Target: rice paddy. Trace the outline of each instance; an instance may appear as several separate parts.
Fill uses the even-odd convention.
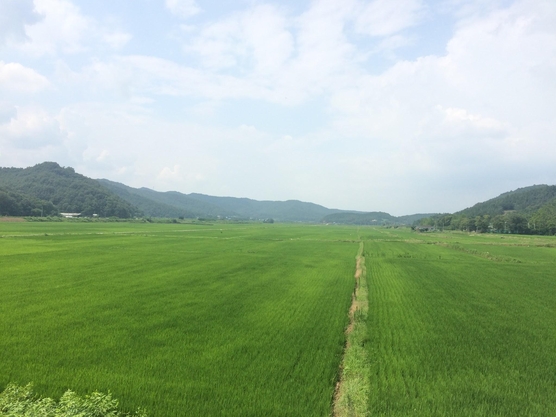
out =
[[[366,239],[367,271],[370,284],[368,321],[370,338],[368,346],[371,365],[369,415],[398,416],[524,416],[556,415],[556,265],[556,240],[548,238],[490,235],[468,235],[463,233],[423,235],[377,231]]]
[[[352,344],[366,351],[360,359],[348,359],[349,371],[367,386],[347,388],[342,415],[399,416],[556,416],[556,239],[549,237],[448,233],[419,234],[405,229],[313,225],[81,223],[6,223],[0,224],[0,385],[34,383],[37,394],[58,398],[69,388],[81,394],[110,391],[124,410],[146,409],[149,416],[329,416],[344,349],[354,286],[355,257],[358,253],[365,262],[368,311],[356,316],[357,339]],[[356,413],[350,405],[355,394],[359,395]]]
[[[297,415],[320,416],[328,415],[345,337],[344,333],[353,285],[353,260],[359,246],[350,235],[354,230],[336,229],[332,234],[319,228],[287,226],[265,228],[251,225],[223,226],[104,224],[50,224],[32,224],[2,225],[0,244],[0,385],[34,383],[36,393],[57,398],[69,388],[79,393],[111,391],[124,410],[146,409],[150,416],[205,415],[249,416]]]

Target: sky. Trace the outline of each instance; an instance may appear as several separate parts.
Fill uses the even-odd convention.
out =
[[[0,0],[0,167],[26,167],[51,160],[92,178],[104,178],[137,187],[269,200],[302,200],[345,210],[384,211],[394,215],[457,211],[511,190],[535,184],[556,184],[556,0],[268,0]]]

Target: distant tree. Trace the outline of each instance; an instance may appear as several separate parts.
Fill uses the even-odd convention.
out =
[[[533,233],[539,234],[556,235],[556,200],[551,203],[544,206],[531,216],[529,223]]]
[[[492,218],[492,226],[495,231],[500,233],[504,231],[505,227],[505,219],[503,215],[498,215]]]
[[[507,223],[510,233],[525,234],[529,232],[527,217],[520,214],[516,213],[512,213],[507,216]]]
[[[483,233],[488,232],[490,223],[490,216],[486,215],[482,215],[484,216],[476,216],[475,219],[475,223],[476,231]]]

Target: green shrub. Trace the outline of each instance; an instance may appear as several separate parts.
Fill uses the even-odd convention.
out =
[[[125,413],[118,411],[118,401],[112,398],[110,393],[106,394],[97,392],[81,397],[73,391],[69,390],[64,393],[58,402],[50,398],[41,398],[34,394],[32,390],[32,383],[25,386],[20,386],[10,383],[0,395],[0,416],[21,417],[121,417],[125,416],[134,417],[146,417],[147,415],[142,409],[133,414]]]

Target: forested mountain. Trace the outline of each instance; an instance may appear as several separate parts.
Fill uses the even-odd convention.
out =
[[[547,234],[552,235],[556,234],[556,186],[542,185],[534,185],[504,193],[497,197],[452,214],[442,214],[419,220],[418,224],[422,226],[433,226],[441,229],[464,230],[469,231],[532,234]]]
[[[46,162],[27,168],[0,168],[0,215],[19,216],[47,216],[62,213],[80,213],[84,216],[116,217],[125,218],[140,216],[168,218],[220,218],[265,220],[270,219],[285,222],[320,222],[346,224],[377,225],[390,224],[408,224],[415,220],[429,215],[419,214],[397,217],[381,212],[358,212],[332,209],[316,204],[296,200],[280,201],[259,201],[247,198],[219,197],[196,193],[186,194],[174,191],[166,192],[159,192],[146,188],[135,188],[104,179],[94,180],[77,173],[70,167],[63,167],[53,162]]]
[[[460,211],[454,214],[470,217],[486,215],[493,216],[504,214],[504,212],[513,210],[525,214],[529,214],[538,210],[544,205],[556,197],[556,186],[542,185],[535,185],[527,187],[521,188],[514,191],[507,192],[485,202],[478,203],[471,207]]]
[[[0,186],[3,190],[0,194],[0,214],[19,215],[50,215],[62,212],[81,213],[86,216],[97,214],[102,217],[113,217],[128,218],[138,214],[137,208],[107,190],[96,181],[76,173],[73,168],[68,167],[64,168],[53,162],[45,162],[29,168],[0,168]]]
[[[195,193],[185,194],[173,191],[169,192],[159,192],[146,188],[132,188],[119,183],[102,179],[98,182],[130,203],[136,205],[146,216],[161,217],[216,217],[242,219],[266,219],[271,218],[278,221],[297,221],[318,222],[327,214],[339,212],[316,204],[292,200],[286,201],[259,201],[246,198],[224,197],[218,197]]]
[[[224,197],[215,197],[202,194],[192,193],[190,197],[202,202],[215,205],[236,213],[240,216],[246,218],[261,218],[259,219],[272,218],[281,221],[319,222],[325,216],[332,213],[341,212],[341,210],[331,209],[313,203],[303,202],[297,200],[277,201],[259,201],[246,198]]]
[[[370,212],[366,213],[356,212],[342,212],[340,213],[334,213],[326,216],[321,220],[326,223],[350,224],[359,225],[378,225],[395,223],[396,218],[387,213],[381,212]]]
[[[295,200],[281,201],[259,201],[247,198],[219,197],[196,193],[184,194],[177,192],[159,192],[146,188],[134,188],[115,182],[100,178],[99,182],[109,190],[139,208],[146,216],[159,217],[215,217],[239,219],[273,219],[277,221],[312,222],[371,225],[394,224],[410,224],[414,221],[424,217],[431,216],[431,214],[418,214],[407,216],[396,217],[380,212],[357,212],[329,209],[320,205]]]
[[[169,192],[159,192],[146,188],[135,188],[127,186],[123,184],[99,178],[98,182],[107,189],[138,208],[146,216],[152,217],[175,218],[182,217],[186,218],[205,217],[239,217],[237,213],[220,207],[202,202],[192,198],[188,195],[173,191]]]
[[[328,223],[350,224],[357,225],[398,225],[411,224],[415,221],[423,218],[432,216],[434,214],[419,214],[396,217],[384,212],[343,212],[339,213],[336,213],[325,216],[322,221]]]

